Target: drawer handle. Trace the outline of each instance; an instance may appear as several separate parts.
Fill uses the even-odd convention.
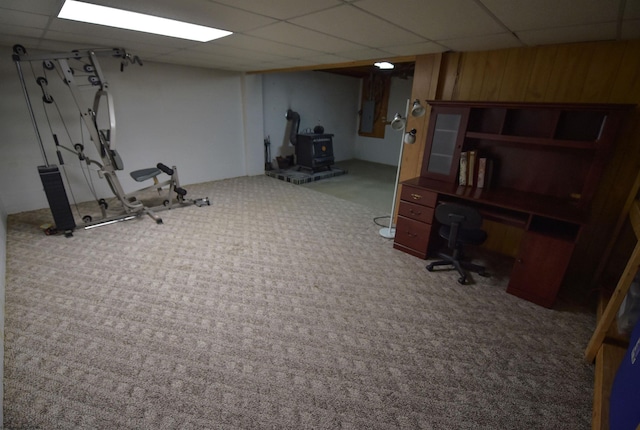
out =
[[[417,215],[417,216],[421,215],[422,212],[420,211],[417,212],[412,209],[410,209],[410,213],[413,215]]]
[[[417,234],[412,233],[409,231],[407,231],[406,234],[410,237],[414,238],[418,236]]]
[[[422,195],[413,193],[412,192],[411,197],[415,200],[420,200],[422,197]]]

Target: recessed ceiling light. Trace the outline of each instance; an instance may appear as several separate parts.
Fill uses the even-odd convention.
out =
[[[132,30],[203,42],[214,40],[232,34],[231,32],[214,28],[133,12],[71,0],[66,0],[58,16],[59,18]]]
[[[373,64],[380,69],[393,69],[395,65],[389,62],[384,61],[382,62],[377,62]]]

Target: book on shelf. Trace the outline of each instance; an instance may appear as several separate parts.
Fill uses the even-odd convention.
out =
[[[473,150],[468,152],[467,173],[468,171],[466,184],[469,186],[475,186],[476,173],[477,151]]]
[[[487,188],[490,186],[493,167],[493,162],[490,158],[480,156],[477,150],[462,151],[460,155],[458,181],[459,185],[480,188]]]
[[[459,176],[458,181],[460,186],[466,186],[467,184],[467,174],[468,154],[465,150],[465,152],[461,152],[459,162]]]
[[[491,179],[493,168],[493,162],[490,158],[482,157],[478,159],[477,180],[477,188],[489,188],[491,183]]]

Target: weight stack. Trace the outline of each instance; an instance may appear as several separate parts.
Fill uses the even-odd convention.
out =
[[[55,164],[50,166],[37,166],[44,189],[54,220],[57,230],[68,232],[72,231],[76,226],[75,221],[70,206],[62,178],[58,168]]]

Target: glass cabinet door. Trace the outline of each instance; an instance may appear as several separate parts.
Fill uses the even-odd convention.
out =
[[[457,174],[460,153],[464,139],[464,131],[468,117],[468,110],[464,109],[455,109],[439,108],[435,107],[432,112],[431,116],[422,169],[421,176],[437,179],[455,181]]]

